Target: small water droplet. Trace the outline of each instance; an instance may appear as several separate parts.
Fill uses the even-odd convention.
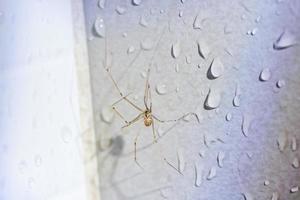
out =
[[[42,163],[42,159],[40,155],[36,155],[34,159],[36,167],[40,167]]]
[[[141,4],[142,0],[132,0],[132,5],[137,6],[139,6]]]
[[[210,53],[210,49],[206,42],[203,42],[197,41],[198,48],[198,52],[201,57],[205,59],[207,58]]]
[[[217,171],[218,170],[214,167],[211,167],[208,174],[207,179],[207,180],[211,180],[216,177]]]
[[[180,43],[180,41],[176,41],[176,42],[172,44],[171,50],[171,54],[173,58],[177,58],[180,54],[181,50]]]
[[[106,0],[99,0],[98,3],[98,7],[102,9],[104,9],[105,8]]]
[[[280,132],[278,137],[277,140],[278,147],[281,152],[283,152],[286,146],[287,141],[287,137],[285,133],[286,132]]]
[[[240,95],[235,95],[237,96],[234,96],[233,100],[233,104],[235,107],[239,107],[240,105]]]
[[[273,47],[274,50],[281,50],[286,49],[293,46],[297,44],[295,36],[290,32],[289,31],[285,31],[283,32],[282,32],[278,39],[274,42]]]
[[[202,20],[201,20],[199,15],[200,14],[196,15],[195,20],[194,18],[193,28],[196,29],[202,29]]]
[[[61,137],[63,141],[63,142],[68,143],[71,141],[72,137],[72,132],[69,127],[63,126],[61,129]]]
[[[121,6],[117,6],[115,10],[116,10],[116,12],[120,15],[122,15],[126,13],[126,8]]]
[[[296,156],[293,160],[292,165],[294,168],[299,168],[299,160]]]
[[[225,158],[225,153],[221,151],[218,153],[217,160],[218,164],[221,169],[223,166],[223,161]]]
[[[297,149],[297,141],[295,136],[293,136],[291,140],[291,147],[292,151],[296,151]]]
[[[202,184],[202,180],[203,172],[201,168],[195,164],[194,169],[195,167],[195,186],[198,187]]]
[[[23,174],[27,168],[27,164],[26,161],[23,160],[19,162],[18,166],[20,173],[22,173]]]
[[[115,114],[115,113],[112,107],[110,106],[104,106],[102,109],[101,116],[102,120],[107,123],[111,123],[113,121]]]
[[[261,72],[259,78],[260,81],[268,81],[270,79],[271,75],[270,69],[268,68],[264,68]]]
[[[299,187],[297,186],[295,186],[291,188],[290,191],[291,193],[295,193],[299,191]]]
[[[221,95],[219,91],[217,90],[212,90],[210,89],[207,95],[204,106],[206,110],[214,109],[218,107],[219,107],[221,100]]]
[[[187,55],[185,56],[186,58],[186,62],[187,64],[191,64],[191,55]]]
[[[265,180],[264,183],[265,186],[268,186],[270,184],[269,180]]]
[[[180,16],[178,17],[182,17],[183,15],[183,11],[181,10],[178,15]]]
[[[28,188],[31,189],[34,187],[35,183],[35,182],[34,178],[30,177],[28,180]]]
[[[179,70],[179,64],[175,64],[175,72],[177,72],[178,74]]]
[[[245,192],[244,194],[243,192],[244,199],[247,200],[254,200],[253,196],[251,196],[253,195],[247,192]]]
[[[256,23],[259,23],[261,20],[261,16],[258,16],[255,20]]]
[[[94,29],[97,37],[98,36],[102,38],[104,38],[106,35],[106,33],[104,21],[101,17],[97,17],[94,23]]]
[[[144,27],[148,27],[149,25],[149,23],[145,16],[141,16],[140,19],[139,24]]]
[[[177,94],[180,90],[181,89],[177,86],[175,90],[175,91]],[[190,116],[189,114],[188,116]]]
[[[231,113],[227,113],[225,119],[226,117],[226,121],[231,121],[232,118],[232,114]]]
[[[182,173],[183,173],[183,172],[185,168],[185,164],[184,153],[183,148],[179,148],[177,151],[178,167],[179,172]]]
[[[208,78],[211,79],[215,79],[219,77],[223,74],[224,69],[224,65],[223,64],[220,60],[221,59],[215,58],[211,63],[211,64],[207,73]]]
[[[144,50],[151,50],[153,48],[154,44],[153,40],[147,37],[147,38],[144,39],[141,43],[141,48]]]
[[[284,87],[285,85],[285,81],[283,80],[278,80],[276,84],[277,87],[280,88]]]
[[[160,12],[162,14],[165,12],[164,9],[161,9]]]
[[[201,149],[199,152],[199,156],[203,158],[204,158],[206,150],[205,152],[205,149]]]
[[[122,35],[125,39],[128,35],[126,32],[123,32]]]
[[[251,124],[252,119],[251,118],[251,117],[245,114],[243,115],[242,126],[242,131],[245,137],[248,137],[249,132],[249,128]]]
[[[164,84],[157,84],[156,87],[156,91],[159,95],[163,95],[167,93],[167,86]]]
[[[272,195],[272,196],[271,200],[279,200],[279,194],[277,192],[273,192]]]
[[[242,20],[245,20],[246,19],[246,15],[244,13],[241,17]]]
[[[254,30],[253,28],[250,34],[253,36],[256,35],[256,34],[258,30],[258,28],[254,28]]]
[[[132,46],[130,46],[129,48],[128,46],[127,53],[128,54],[130,54],[134,52],[135,50],[136,49]]]

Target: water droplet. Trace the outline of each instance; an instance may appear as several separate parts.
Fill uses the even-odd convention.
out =
[[[248,137],[249,132],[249,128],[251,124],[252,119],[251,118],[251,117],[245,114],[243,115],[242,126],[242,131],[245,137]]]
[[[202,184],[202,180],[203,172],[201,168],[195,164],[194,168],[195,166],[195,186],[198,187]]]
[[[167,86],[164,84],[157,84],[156,87],[156,91],[159,95],[163,95],[167,93]]]
[[[185,168],[185,164],[184,153],[183,148],[179,148],[177,151],[178,167],[179,172],[182,173],[183,173],[183,172]]]
[[[282,32],[278,39],[275,41],[273,45],[273,49],[277,50],[281,50],[286,49],[293,46],[297,44],[295,36],[290,32],[289,31],[286,31]]]
[[[98,3],[98,7],[102,9],[104,9],[105,8],[106,0],[99,0]]]
[[[37,167],[41,166],[42,162],[42,159],[40,155],[36,155],[34,159],[36,167]]]
[[[270,184],[269,180],[265,180],[264,183],[265,186],[268,186]]]
[[[34,178],[30,177],[28,180],[28,188],[31,189],[34,187],[35,183],[35,182]]]
[[[180,90],[181,89],[177,86],[175,90],[175,91],[177,94]],[[190,116],[189,114],[187,117]],[[185,119],[184,118],[184,120],[185,120]]]
[[[151,50],[153,48],[154,44],[153,40],[147,37],[147,38],[144,39],[141,43],[141,48],[144,50]]]
[[[186,0],[181,0],[181,3],[184,4]]]
[[[175,70],[178,74],[179,70],[179,64],[175,64]]]
[[[280,88],[284,87],[285,85],[285,81],[283,80],[278,80],[276,84],[277,87]]]
[[[196,15],[195,20],[194,18],[193,28],[196,29],[202,29],[202,20],[201,20],[199,15]]]
[[[211,167],[208,174],[207,179],[207,180],[211,180],[216,177],[216,175],[217,171],[215,167]]]
[[[273,192],[272,195],[272,196],[271,200],[279,200],[279,194],[277,192]]]
[[[186,62],[187,64],[191,64],[191,55],[187,55],[185,56],[186,58]]]
[[[294,168],[299,168],[299,161],[297,157],[296,156],[293,160],[292,165]]]
[[[126,32],[123,32],[122,35],[125,39],[128,35]]]
[[[18,166],[20,173],[22,173],[23,174],[27,168],[27,164],[26,161],[23,160],[19,162]]]
[[[214,109],[218,107],[219,107],[221,100],[221,95],[219,91],[217,90],[212,90],[210,89],[207,95],[204,106],[206,110]]]
[[[140,19],[139,24],[144,27],[148,27],[149,25],[148,21],[145,16],[141,16]]]
[[[97,17],[94,23],[94,28],[96,35],[102,38],[104,38],[106,35],[106,33],[104,21],[101,17]]]
[[[239,107],[240,105],[240,95],[236,95],[233,99],[233,104],[235,107]]]
[[[268,81],[270,79],[271,75],[270,69],[268,68],[264,68],[261,72],[259,78],[261,81]]]
[[[199,156],[203,158],[205,156],[205,152],[207,152],[203,149],[202,148],[199,152]]]
[[[299,191],[299,187],[297,186],[295,186],[291,188],[290,191],[291,193],[295,193]]]
[[[72,137],[72,132],[69,127],[63,126],[61,129],[61,137],[63,141],[63,142],[68,143],[71,141]]]
[[[251,196],[253,195],[247,192],[245,192],[244,194],[243,192],[244,199],[247,200],[254,200],[253,196]]]
[[[198,48],[198,52],[201,57],[205,59],[207,58],[210,53],[210,49],[206,42],[203,42],[197,41]]]
[[[101,116],[103,121],[107,123],[111,123],[113,121],[115,114],[115,113],[112,107],[110,106],[104,106],[102,109]]]
[[[285,133],[286,132],[280,132],[278,137],[277,140],[278,147],[281,152],[283,152],[286,146],[287,141],[287,137]]]
[[[256,35],[256,34],[258,30],[258,28],[254,28],[251,32],[250,34],[253,36]]]
[[[261,20],[261,16],[258,16],[255,20],[256,23],[259,23]]]
[[[223,63],[219,60],[221,59],[215,58],[211,63],[211,64],[207,73],[208,78],[211,79],[215,79],[219,77],[223,74],[224,68]]]
[[[293,136],[291,140],[291,147],[292,151],[296,151],[297,149],[297,141],[295,136]]]
[[[182,17],[183,15],[183,11],[181,10],[178,15],[180,16],[178,17]]]
[[[116,10],[116,12],[120,15],[122,15],[126,13],[126,8],[121,6],[117,6],[115,10]]]
[[[141,4],[142,0],[132,0],[132,4],[135,6],[139,6]]]
[[[227,121],[231,121],[232,117],[232,114],[231,113],[227,113],[226,118],[225,116],[226,120]]]
[[[181,50],[180,43],[180,41],[176,41],[176,42],[172,44],[171,50],[171,54],[173,58],[177,58],[180,54]]]
[[[164,9],[161,9],[160,12],[162,14],[165,12]]]
[[[130,46],[129,48],[128,46],[127,53],[128,54],[130,54],[134,52],[135,50],[136,49],[132,46]]]
[[[225,153],[221,151],[218,153],[217,160],[218,164],[221,169],[223,166],[223,161],[225,157]]]

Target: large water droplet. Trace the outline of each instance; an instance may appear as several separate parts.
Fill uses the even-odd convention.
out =
[[[215,79],[219,77],[223,74],[224,69],[224,65],[223,64],[220,60],[221,59],[215,58],[211,63],[211,64],[207,73],[207,77],[210,79]]]
[[[242,131],[245,137],[248,137],[249,132],[249,128],[251,124],[252,119],[251,118],[251,117],[245,114],[243,115],[242,126]]]
[[[297,149],[297,141],[295,136],[293,136],[291,140],[291,147],[292,151],[296,151]]]
[[[104,38],[106,35],[106,33],[104,21],[101,17],[97,17],[94,23],[94,29],[97,37],[98,36],[102,38]]]
[[[218,164],[221,169],[223,166],[223,161],[225,157],[225,153],[221,151],[218,153],[217,160]]]
[[[295,193],[299,191],[299,187],[297,186],[295,186],[291,188],[290,191],[291,193]]]
[[[104,106],[102,109],[101,116],[102,120],[107,123],[111,123],[113,121],[115,114],[115,113],[112,107],[110,106]]]
[[[198,48],[198,52],[201,57],[205,59],[207,58],[210,53],[210,49],[206,42],[202,41],[203,42],[197,41]]]
[[[63,141],[63,142],[68,143],[71,141],[72,137],[72,132],[69,127],[64,126],[64,127],[61,128],[61,137]]]
[[[102,9],[104,9],[105,8],[106,0],[99,0],[98,3],[98,7]]]
[[[171,52],[171,54],[173,58],[177,58],[180,54],[181,50],[180,43],[180,41],[176,41],[173,45],[172,43]]]
[[[232,114],[231,113],[227,113],[225,119],[226,117],[226,121],[231,121],[232,118]]]
[[[203,172],[201,168],[195,164],[195,186],[198,187],[202,184],[202,180]]]
[[[212,90],[210,89],[208,93],[205,101],[204,108],[210,110],[210,109],[214,109],[218,107],[219,107],[221,100],[221,93],[217,90]]]
[[[132,4],[135,6],[139,6],[141,4],[142,0],[132,0]]]
[[[278,80],[276,84],[277,87],[280,88],[284,87],[285,85],[285,81],[283,80]]]
[[[181,174],[182,174],[185,168],[185,165],[184,152],[182,148],[179,148],[177,151],[178,165],[178,169]]]
[[[163,95],[167,93],[167,86],[164,84],[157,84],[156,87],[156,91],[159,95]]]
[[[271,75],[270,69],[268,68],[264,68],[261,72],[259,78],[261,81],[268,81],[270,79]]]
[[[264,183],[265,186],[267,186],[271,183],[270,182],[269,180],[265,180]]]
[[[42,163],[42,159],[40,155],[36,155],[34,159],[34,160],[36,167],[40,167]]]
[[[292,33],[288,31],[283,31],[285,32],[282,32],[278,39],[274,42],[273,47],[276,50],[282,50],[293,46],[297,44],[296,39],[296,38]]]
[[[154,44],[153,40],[147,37],[147,38],[144,39],[141,43],[141,48],[144,50],[151,50],[153,48]]]
[[[292,165],[294,168],[299,168],[299,160],[296,156],[293,160]]]
[[[120,15],[122,15],[126,13],[126,8],[121,6],[117,6],[115,10],[116,10],[116,12]]]
[[[239,107],[240,105],[240,95],[235,95],[233,99],[233,104],[235,107]]]
[[[274,192],[273,191],[271,200],[279,200],[279,196],[278,192]]]
[[[211,167],[208,174],[207,179],[207,180],[211,180],[216,177],[217,171],[218,170],[214,167]]]

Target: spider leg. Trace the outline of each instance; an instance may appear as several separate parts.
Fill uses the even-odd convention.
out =
[[[131,125],[139,120],[143,117],[144,113],[145,112],[141,113],[136,117],[132,120],[128,122],[125,126],[122,127],[122,129],[127,127]]]
[[[135,138],[134,143],[134,159],[137,165],[143,169],[143,167],[141,166],[137,160],[137,141],[140,134],[140,131]]]
[[[152,121],[152,127],[153,139],[155,143],[157,143],[157,139],[155,131],[154,121]]]
[[[190,112],[191,113],[187,113],[177,119],[171,120],[162,120],[153,115],[152,116],[153,118],[162,123],[171,122],[177,122],[181,120],[190,115],[196,116],[195,117],[199,124],[200,122],[198,115],[196,113]]]

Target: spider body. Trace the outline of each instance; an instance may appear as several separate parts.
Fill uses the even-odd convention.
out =
[[[146,109],[146,111],[144,113],[144,125],[148,127],[152,125],[153,121],[152,115],[150,110]]]

